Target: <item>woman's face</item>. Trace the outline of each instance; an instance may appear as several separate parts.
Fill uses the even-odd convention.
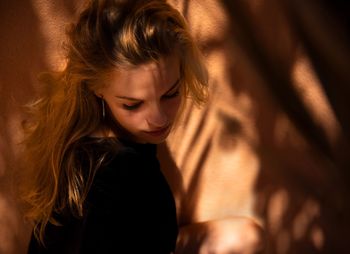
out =
[[[137,142],[158,144],[164,141],[168,135],[174,122],[181,103],[181,96],[180,91],[181,82],[179,60],[176,56],[162,57],[159,62],[152,62],[129,69],[113,71],[107,80],[107,83],[105,87],[97,91],[97,95],[103,98],[108,106],[111,113],[117,123],[118,127],[127,132],[128,136]]]

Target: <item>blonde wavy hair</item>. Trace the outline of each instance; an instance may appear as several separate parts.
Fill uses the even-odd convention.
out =
[[[191,97],[195,103],[200,104],[205,101],[207,94],[207,73],[199,50],[190,34],[184,19],[178,11],[162,0],[90,0],[75,22],[70,25],[67,31],[66,56],[66,65],[63,71],[49,73],[42,76],[47,88],[37,101],[30,105],[30,116],[25,126],[25,161],[24,165],[29,174],[23,188],[23,197],[26,209],[26,217],[34,223],[34,234],[43,243],[45,228],[48,223],[58,224],[54,215],[59,214],[67,208],[76,217],[82,216],[84,212],[84,202],[99,164],[103,161],[103,157],[90,159],[89,166],[84,168],[79,160],[76,150],[77,145],[81,139],[92,134],[101,124],[102,119],[101,106],[94,92],[102,85],[101,80],[112,70],[131,67],[152,61],[157,61],[160,57],[173,54],[175,47],[180,58],[180,65],[183,84],[183,97]]]

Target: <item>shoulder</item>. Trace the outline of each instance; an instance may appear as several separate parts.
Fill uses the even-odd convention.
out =
[[[81,162],[88,161],[94,164],[105,164],[115,160],[126,159],[135,157],[139,156],[137,150],[125,145],[116,138],[107,138],[87,137],[83,137],[76,145],[74,151]]]
[[[138,154],[142,156],[148,155],[147,156],[156,154],[157,145],[146,143],[148,144],[138,143],[122,139],[112,137],[108,138],[94,137],[83,137],[77,144],[78,151],[94,150],[97,153],[103,153],[107,152],[115,155],[122,154]]]
[[[82,164],[90,164],[85,166],[91,166],[92,163],[96,170],[96,177],[104,174],[113,175],[126,173],[131,174],[136,170],[139,170],[140,168],[147,167],[157,161],[156,154],[156,145],[150,144],[141,144],[129,141],[122,140],[114,138],[95,138],[87,137],[80,142],[77,151]],[[123,171],[127,170],[127,172]]]
[[[150,177],[150,173],[157,169],[153,156],[155,155],[153,146],[135,144],[131,143],[121,142],[117,140],[95,140],[95,142],[90,144],[95,151],[95,153],[101,154],[94,159],[95,169],[92,183],[90,188],[88,200],[90,204],[94,204],[94,207],[113,207],[115,203],[125,203],[132,196],[135,191],[141,191],[144,185],[143,181],[148,182]]]

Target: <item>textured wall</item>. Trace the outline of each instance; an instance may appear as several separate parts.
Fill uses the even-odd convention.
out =
[[[316,2],[264,0],[258,1],[174,1],[176,5],[186,16],[194,34],[205,52],[210,74],[211,101],[201,110],[190,108],[181,128],[170,138],[168,148],[174,159],[179,174],[175,175],[173,170],[168,173],[178,198],[180,222],[184,224],[215,219],[239,216],[251,216],[263,225],[267,239],[265,253],[345,253],[347,249],[346,239],[349,223],[348,215],[349,153],[348,102],[350,78],[346,70],[349,65],[349,38],[341,19],[321,1]],[[232,237],[241,237],[240,232],[232,232]]]
[[[19,173],[15,164],[19,159],[21,132],[20,123],[25,118],[23,106],[33,99],[40,87],[37,83],[37,76],[40,72],[58,67],[60,62],[60,46],[64,30],[63,26],[72,15],[74,7],[70,1],[20,1],[22,2],[5,0],[0,2],[0,14],[1,18],[0,27],[0,115],[0,254],[9,254],[25,253],[30,231],[30,227],[24,223],[21,218],[20,211],[16,203],[15,190]]]
[[[181,124],[159,151],[164,171],[176,196],[180,225],[229,218],[249,217],[258,222],[265,230],[266,240],[266,253],[345,253],[345,237],[349,234],[348,195],[349,175],[345,172],[349,165],[349,129],[347,111],[349,90],[343,85],[350,80],[346,72],[349,49],[346,45],[348,37],[323,9],[298,1],[256,0],[252,1],[175,0],[171,2],[187,17],[192,31],[205,54],[210,74],[211,99],[201,110],[190,105]],[[22,106],[33,98],[39,89],[35,76],[41,71],[59,68],[61,60],[60,46],[63,39],[64,26],[71,18],[79,6],[79,1],[55,1],[33,0],[19,4],[9,0],[0,1],[0,106],[0,254],[25,253],[30,228],[22,221],[14,193],[18,171],[16,165],[20,148],[17,142],[21,139],[20,123],[25,117]],[[233,229],[227,233],[231,238],[244,237],[241,231]]]

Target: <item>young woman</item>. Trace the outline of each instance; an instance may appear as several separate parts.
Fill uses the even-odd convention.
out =
[[[193,42],[183,17],[164,0],[91,0],[68,31],[66,66],[63,71],[44,75],[47,88],[38,101],[31,106],[32,114],[26,126],[25,153],[25,166],[31,174],[24,188],[27,217],[35,224],[28,253],[170,253],[174,251],[178,232],[174,199],[169,187],[160,170],[156,154],[156,145],[164,141],[176,122],[186,98],[190,97],[199,104],[206,99],[207,75],[198,50]]]

